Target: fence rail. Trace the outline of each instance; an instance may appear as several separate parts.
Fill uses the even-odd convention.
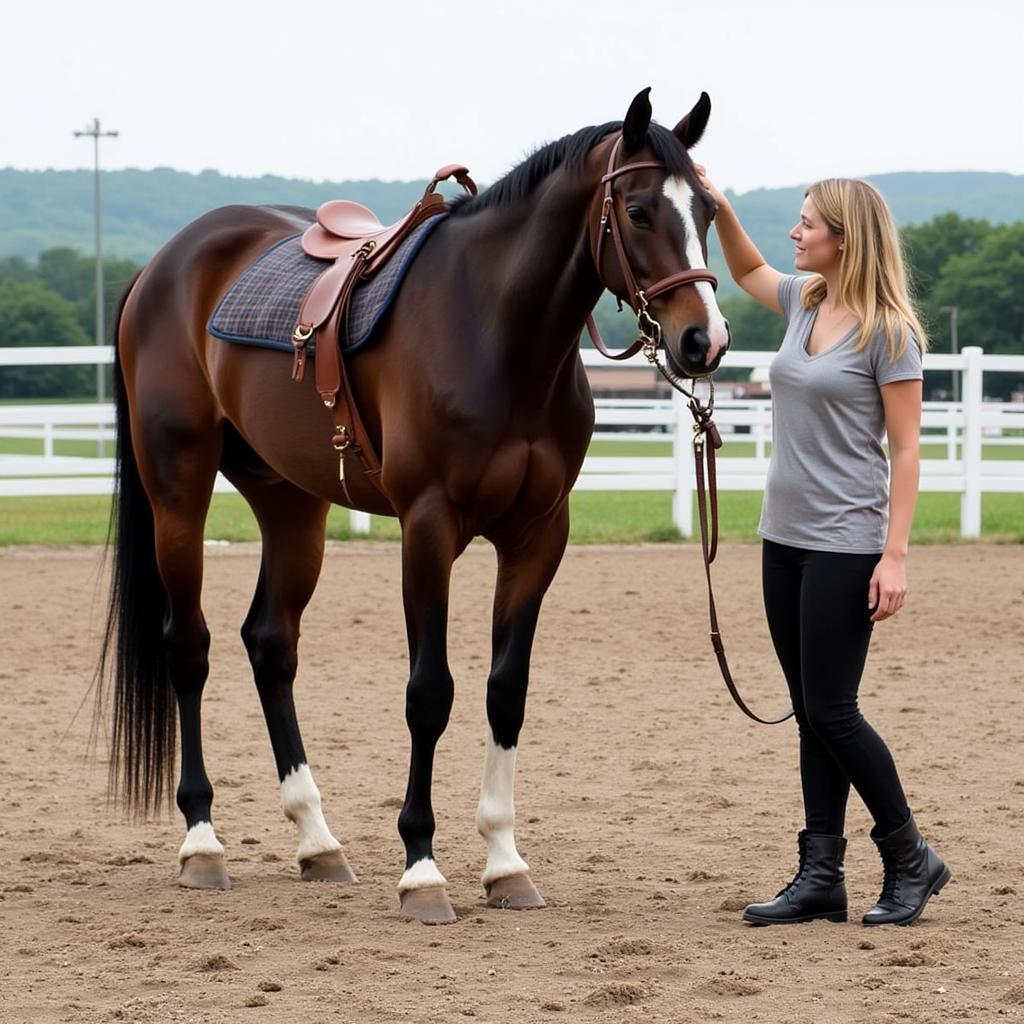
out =
[[[962,536],[980,536],[983,492],[1024,493],[1024,460],[983,460],[983,444],[1024,445],[1024,404],[983,402],[983,376],[990,372],[1024,372],[1024,356],[985,356],[980,348],[966,348],[958,355],[926,354],[924,370],[951,370],[962,374],[961,401],[954,403],[925,402],[922,420],[922,443],[943,443],[946,457],[922,460],[921,491],[960,493]],[[658,440],[671,442],[670,456],[591,456],[585,460],[576,490],[667,491],[673,493],[673,521],[685,537],[693,533],[692,499],[694,484],[690,442],[692,420],[680,394],[668,399],[605,399],[597,401],[595,435],[598,439]],[[114,412],[110,403],[0,405],[0,437],[41,439],[43,455],[0,455],[0,496],[108,494],[113,490],[114,459],[100,458],[55,455],[55,441],[84,440],[108,443],[113,438]],[[772,419],[769,399],[726,399],[717,401],[716,420],[722,431],[754,444],[754,457],[728,457],[728,443],[719,462],[718,485],[723,490],[763,490],[767,474]],[[113,361],[110,347],[0,348],[0,366],[101,364]],[[730,352],[728,366],[753,369],[767,367],[773,353]],[[369,531],[369,515],[353,511],[351,525],[355,532]],[[607,366],[595,350],[583,350],[586,366]],[[214,488],[221,493],[235,489],[220,475]],[[639,355],[619,366],[647,366]]]

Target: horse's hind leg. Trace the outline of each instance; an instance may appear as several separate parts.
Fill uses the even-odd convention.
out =
[[[230,477],[252,506],[260,525],[263,541],[261,568],[255,594],[241,631],[251,663],[272,746],[281,788],[281,804],[285,815],[296,824],[299,834],[297,858],[303,880],[353,882],[357,880],[323,816],[320,794],[308,765],[297,721],[293,697],[293,684],[297,669],[297,647],[301,616],[316,586],[322,563],[327,503],[283,481],[267,482],[229,472]]]
[[[529,866],[518,853],[514,832],[514,782],[518,740],[524,719],[531,652],[541,602],[560,563],[568,535],[568,510],[566,502],[550,518],[532,523],[526,531],[491,536],[499,556],[493,620],[492,664],[487,686],[487,707],[488,729],[482,787],[476,818],[477,826],[487,845],[488,855],[482,879],[490,906],[518,909],[543,907],[545,902],[529,877]]]
[[[216,475],[220,451],[220,427],[199,417],[179,420],[166,416],[154,419],[143,428],[145,457],[139,460],[140,473],[153,507],[155,555],[168,600],[163,630],[168,672],[178,704],[181,753],[181,775],[175,799],[186,820],[187,835],[179,851],[179,885],[192,888],[230,888],[222,846],[215,834],[212,822],[213,789],[204,766],[201,732],[201,700],[209,669],[208,653],[210,636],[201,607],[204,523]]]

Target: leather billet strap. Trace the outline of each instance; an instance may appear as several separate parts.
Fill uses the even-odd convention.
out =
[[[346,307],[346,301],[342,300],[335,307],[325,327],[326,339],[334,339],[333,345],[325,341],[322,347],[332,351],[331,362],[335,365],[338,378],[338,386],[335,393],[338,401],[329,406],[336,433],[342,435],[347,427],[347,443],[343,452],[339,450],[340,457],[344,459],[344,452],[351,452],[359,458],[365,474],[380,488],[381,464],[355,403],[344,360],[340,355],[340,323],[342,314]],[[319,368],[321,347],[317,347],[315,365]]]
[[[325,406],[331,410],[335,405],[337,396],[342,386],[343,362],[340,350],[341,339],[339,333],[341,312],[346,309],[352,292],[362,273],[365,257],[354,257],[346,267],[341,260],[323,274],[314,286],[336,271],[345,274],[340,291],[327,311],[326,318],[314,324],[314,330],[324,326],[323,335],[318,341],[314,363],[316,388]]]
[[[606,172],[602,178],[604,191],[599,222],[596,229],[588,231],[595,269],[600,277],[606,235],[611,236],[626,288],[627,300],[635,313],[639,314],[646,304],[659,295],[682,286],[705,281],[717,289],[718,277],[706,268],[687,269],[662,279],[645,288],[641,288],[632,269],[625,247],[615,202],[614,182],[623,175],[643,170],[666,170],[665,165],[658,161],[642,161],[616,166],[622,143],[621,132],[611,148]],[[645,343],[642,337],[621,353],[613,354],[605,343],[591,313],[585,323],[595,347],[608,359],[625,360],[636,354]]]
[[[717,496],[716,452],[722,445],[722,439],[712,417],[713,408],[703,406],[695,396],[688,404],[694,420],[694,453],[698,514],[700,523],[701,543],[707,586],[711,643],[724,681],[733,700],[743,713],[756,722],[767,725],[780,724],[794,715],[792,708],[779,717],[768,719],[762,718],[752,711],[743,700],[732,677],[720,632],[711,578],[711,566],[717,554],[719,523]]]

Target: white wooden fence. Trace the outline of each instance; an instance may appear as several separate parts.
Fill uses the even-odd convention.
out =
[[[1024,493],[1024,459],[984,460],[982,443],[1024,445],[1024,403],[982,402],[984,373],[1024,371],[1024,356],[985,356],[980,348],[966,348],[958,355],[927,354],[925,370],[953,370],[963,374],[960,403],[924,403],[922,440],[946,444],[946,458],[922,460],[921,490],[961,494],[961,534],[967,538],[981,535],[981,495],[986,492]],[[693,534],[692,418],[678,394],[666,400],[600,400],[597,405],[596,435],[626,440],[659,439],[673,442],[670,456],[588,457],[585,462],[576,490],[668,491],[673,493],[673,521],[685,537]],[[54,441],[72,439],[108,442],[113,439],[114,415],[112,404],[79,404],[0,405],[0,437],[30,437],[43,440],[43,455],[0,455],[0,496],[33,495],[110,494],[113,488],[114,460],[110,458],[67,457],[54,454]],[[770,400],[718,399],[715,419],[725,435],[744,429],[740,437],[754,444],[754,457],[729,457],[728,442],[720,453],[718,479],[720,490],[764,490],[772,423]],[[54,348],[0,348],[0,366],[110,363],[113,351],[106,347],[62,347]],[[729,352],[727,362],[730,367],[761,368],[769,364],[773,353]],[[370,519],[363,513],[352,513],[351,527],[356,532],[368,532]],[[587,366],[608,366],[596,351],[584,350],[583,357]],[[233,491],[229,481],[218,475],[216,491]],[[620,365],[646,365],[640,356]]]

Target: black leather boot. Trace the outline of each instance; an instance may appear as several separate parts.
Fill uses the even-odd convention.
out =
[[[883,888],[877,905],[863,916],[863,925],[870,926],[889,924],[909,925],[920,917],[930,897],[938,893],[949,881],[951,872],[936,852],[922,837],[912,815],[900,829],[881,839],[872,836],[883,862],[884,872]]]
[[[756,925],[793,924],[823,919],[833,922],[845,922],[847,918],[847,900],[844,861],[846,838],[813,834],[804,830],[798,836],[800,859],[798,871],[793,880],[770,902],[748,905],[742,915],[744,920]]]

